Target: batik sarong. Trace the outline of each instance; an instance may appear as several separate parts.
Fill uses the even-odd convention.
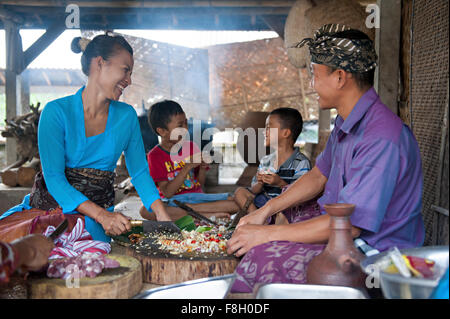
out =
[[[325,244],[309,244],[285,241],[273,241],[256,246],[247,252],[237,267],[235,271],[236,278],[231,289],[231,293],[251,293],[256,284],[265,283],[289,283],[302,284],[306,283],[306,273],[307,267],[311,260],[323,251],[326,246]],[[282,212],[290,223],[294,223],[301,222],[316,217],[320,215],[320,209],[315,199],[297,207],[288,209]]]

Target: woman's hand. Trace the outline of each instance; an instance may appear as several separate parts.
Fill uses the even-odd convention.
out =
[[[16,240],[11,243],[11,244],[18,253],[19,259],[17,267],[22,267],[24,270],[37,271],[39,270],[48,263],[48,258],[54,246],[53,242],[45,236],[38,234],[32,234]]]
[[[243,225],[235,230],[231,239],[227,243],[227,254],[235,254],[235,256],[239,257],[245,254],[252,248],[256,246],[270,241],[268,235],[271,230],[271,226],[251,225]]]
[[[131,224],[128,218],[121,214],[117,212],[111,213],[105,210],[100,213],[100,216],[96,220],[101,224],[107,235],[119,235],[126,232],[131,230]]]

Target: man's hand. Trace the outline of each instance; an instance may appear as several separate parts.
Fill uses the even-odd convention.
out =
[[[235,254],[235,256],[239,257],[245,254],[252,248],[256,246],[264,243],[269,242],[268,233],[271,231],[270,226],[252,225],[243,225],[235,230],[231,239],[227,243],[227,254]]]
[[[269,216],[269,209],[266,204],[265,206],[264,206],[241,218],[236,228],[238,228],[241,226],[249,224],[262,225],[263,225]]]
[[[11,244],[19,254],[19,259],[17,267],[21,267],[27,271],[35,271],[39,270],[48,263],[48,258],[54,246],[53,242],[45,236],[38,234],[32,234],[16,240],[11,243]]]
[[[107,235],[119,235],[126,232],[131,230],[131,224],[128,218],[121,214],[117,212],[111,213],[105,210],[105,211],[101,213],[97,220],[101,224]]]

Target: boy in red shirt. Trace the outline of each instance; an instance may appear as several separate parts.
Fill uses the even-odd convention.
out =
[[[167,211],[172,218],[176,219],[186,215],[185,211],[174,204],[173,199],[184,203],[205,216],[229,217],[231,213],[237,212],[239,208],[231,196],[227,193],[208,194],[203,192],[202,186],[205,182],[206,172],[209,168],[202,160],[200,150],[196,144],[184,138],[188,129],[186,116],[182,108],[177,102],[166,100],[152,105],[149,114],[149,123],[155,133],[161,137],[161,142],[148,153],[147,158],[151,175],[159,190],[161,198],[168,206]],[[142,218],[153,219],[155,218],[142,206],[140,211]]]

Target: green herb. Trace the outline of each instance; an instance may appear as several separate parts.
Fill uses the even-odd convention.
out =
[[[203,226],[199,226],[194,230],[197,232],[202,233],[206,231],[208,231],[212,229],[212,227]]]
[[[190,231],[195,230],[196,227],[193,219],[192,216],[186,215],[174,222],[178,227],[182,230]]]

